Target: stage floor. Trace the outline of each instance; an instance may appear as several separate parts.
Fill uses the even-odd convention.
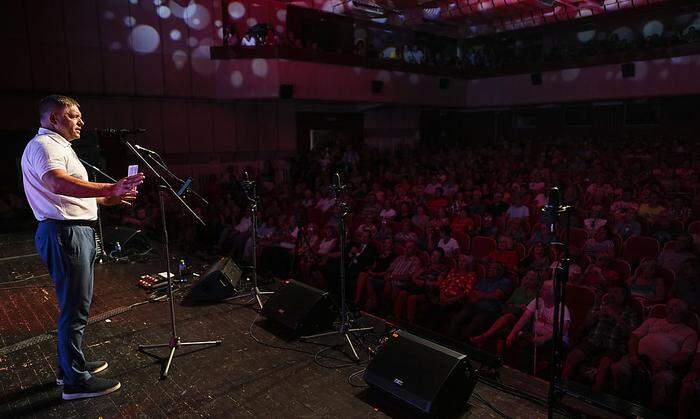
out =
[[[92,309],[92,318],[108,312],[122,312],[110,318],[96,321],[88,326],[84,348],[88,359],[109,361],[109,369],[99,375],[119,379],[123,389],[108,396],[80,401],[64,402],[60,400],[60,388],[55,385],[55,339],[53,335],[57,310],[52,284],[36,256],[27,255],[25,246],[0,246],[0,319],[0,417],[30,416],[35,417],[183,417],[202,416],[225,417],[412,417],[412,412],[392,403],[385,403],[369,395],[360,376],[348,377],[363,368],[364,363],[342,366],[347,360],[340,351],[330,350],[316,362],[314,355],[327,344],[340,343],[333,338],[317,343],[288,342],[278,338],[261,325],[253,305],[246,305],[244,301],[193,307],[176,306],[178,333],[185,341],[223,339],[221,346],[179,349],[167,380],[158,379],[163,363],[157,356],[167,356],[167,349],[153,350],[148,353],[137,351],[138,344],[167,342],[170,332],[168,304],[162,301],[131,306],[146,301],[146,293],[134,285],[140,275],[158,272],[162,264],[157,257],[149,262],[130,264],[113,263],[96,266],[95,294]],[[529,418],[546,416],[546,410],[541,406],[479,383],[469,401],[470,407],[463,417],[500,417],[482,401],[487,401],[508,417]],[[544,396],[546,388],[545,382],[504,367],[500,374],[504,383]],[[12,240],[29,240],[13,236]]]

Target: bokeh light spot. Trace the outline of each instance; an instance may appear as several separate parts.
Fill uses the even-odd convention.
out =
[[[129,42],[133,50],[137,52],[146,54],[155,52],[158,48],[160,40],[157,30],[148,25],[138,25],[133,28],[129,37]]]
[[[243,85],[243,76],[241,72],[237,70],[231,74],[230,79],[231,84],[235,87],[239,87]]]
[[[246,11],[245,7],[242,3],[238,2],[233,2],[228,5],[228,12],[230,16],[234,19],[239,19],[245,15]]]
[[[250,27],[252,27],[256,25],[257,24],[257,20],[254,18],[249,18],[248,20],[247,18],[246,24]]]
[[[263,59],[253,59],[251,64],[252,70],[255,75],[259,77],[265,77],[268,73],[268,68],[267,61]]]
[[[127,27],[131,27],[135,26],[136,22],[136,19],[132,16],[126,16],[125,18],[124,16],[123,22]]]
[[[172,13],[170,8],[166,6],[159,6],[156,10],[159,17],[163,19],[166,19],[170,17]]]
[[[170,38],[174,41],[178,41],[180,40],[182,36],[181,32],[177,29],[174,29],[170,31]]]
[[[286,21],[287,12],[285,9],[281,9],[276,12],[277,19],[284,22],[285,21]]]

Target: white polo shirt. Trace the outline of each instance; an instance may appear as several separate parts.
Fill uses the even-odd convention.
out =
[[[47,219],[64,220],[97,220],[97,206],[95,198],[79,198],[56,194],[50,191],[47,184],[43,181],[43,177],[48,171],[56,169],[63,169],[71,176],[85,181],[89,180],[86,170],[71,146],[70,142],[59,134],[44,128],[39,128],[37,135],[26,145],[21,161],[24,190],[28,201],[36,219],[40,221]]]

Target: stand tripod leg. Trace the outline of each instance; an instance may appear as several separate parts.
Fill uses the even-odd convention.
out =
[[[349,345],[355,359],[355,360],[359,361],[361,359],[360,358],[352,342],[348,333],[346,333],[345,336],[345,338]]]
[[[168,376],[169,370],[172,364],[172,362],[177,346],[176,347],[172,347],[163,373],[161,378],[165,378]]]

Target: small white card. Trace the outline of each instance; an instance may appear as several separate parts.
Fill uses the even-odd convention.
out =
[[[128,176],[132,176],[137,174],[138,172],[138,165],[129,165],[128,168]]]

